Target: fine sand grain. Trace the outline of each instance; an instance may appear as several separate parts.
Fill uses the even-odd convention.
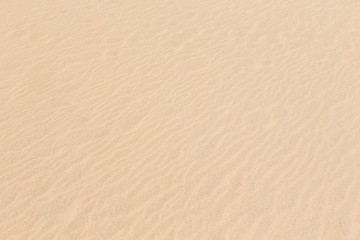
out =
[[[177,1],[161,0],[0,0],[0,240],[360,240],[360,0],[181,0]]]

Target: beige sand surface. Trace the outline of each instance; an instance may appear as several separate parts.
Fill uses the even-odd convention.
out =
[[[360,0],[327,0],[321,1],[299,0],[178,0],[126,0],[0,0],[0,240],[262,240],[360,240]]]

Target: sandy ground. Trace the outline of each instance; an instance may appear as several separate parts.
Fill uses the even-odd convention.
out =
[[[277,0],[182,0],[178,1],[158,0],[86,0],[39,1],[0,0],[0,240],[267,240],[360,240],[360,4],[358,0],[295,1]]]

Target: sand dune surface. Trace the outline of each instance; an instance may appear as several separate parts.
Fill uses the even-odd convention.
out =
[[[360,240],[360,2],[356,0],[295,1],[275,0],[171,1],[167,0],[84,0],[38,1],[1,0],[0,5],[0,240]]]

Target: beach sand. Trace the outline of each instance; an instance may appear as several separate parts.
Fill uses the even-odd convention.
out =
[[[35,1],[1,0],[0,8],[0,240],[360,240],[360,4],[358,0],[296,1],[274,0],[179,1],[157,0],[89,0]]]

